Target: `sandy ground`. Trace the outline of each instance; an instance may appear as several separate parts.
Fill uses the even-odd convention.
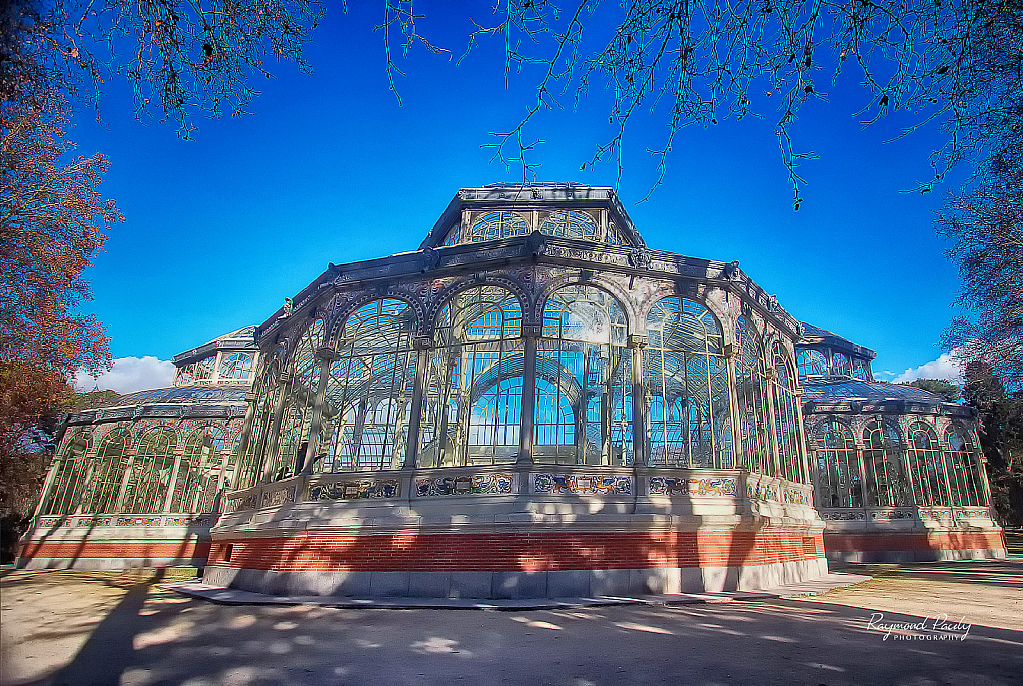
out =
[[[7,572],[2,580],[0,684],[89,686],[95,684],[151,685],[390,684],[566,684],[570,685],[686,683],[709,684],[896,684],[902,686],[1023,684],[1023,558],[1006,561],[867,568],[877,579],[813,598],[666,607],[628,606],[549,611],[508,611],[339,609],[307,606],[223,606],[177,596],[143,575],[91,575],[62,572]],[[935,631],[935,616],[948,615],[943,631]]]

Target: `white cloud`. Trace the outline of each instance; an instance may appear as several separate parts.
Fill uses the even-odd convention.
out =
[[[99,390],[113,390],[120,394],[169,386],[173,380],[176,369],[170,360],[161,360],[154,356],[114,358],[112,369],[95,379],[81,371],[76,375],[75,388],[80,392],[93,391],[97,386]]]
[[[894,379],[892,383],[904,383],[923,378],[930,379],[944,379],[960,385],[963,381],[961,368],[954,356],[955,351],[948,353],[941,354],[938,358],[916,368],[908,369]]]

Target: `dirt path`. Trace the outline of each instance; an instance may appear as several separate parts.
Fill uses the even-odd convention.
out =
[[[550,611],[354,610],[306,606],[223,606],[177,596],[142,576],[13,572],[1,579],[2,686],[183,685],[188,686],[298,684],[504,684],[589,686],[626,683],[771,684],[894,684],[905,686],[940,684],[1018,684],[1023,670],[1023,633],[1018,609],[1023,583],[1023,559],[1005,563],[972,563],[875,569],[880,579],[815,598],[684,606],[626,606]],[[887,622],[918,624],[936,611],[967,616],[970,631],[896,630],[892,636],[868,622],[879,610]]]

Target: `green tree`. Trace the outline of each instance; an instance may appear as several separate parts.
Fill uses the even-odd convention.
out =
[[[980,426],[980,438],[981,448],[987,460],[987,471],[992,493],[993,505],[1005,524],[1023,526],[1023,400],[1006,398],[1004,387],[988,363],[976,361],[968,364],[965,370],[964,396],[967,403],[977,409]]]
[[[961,391],[960,387],[946,380],[940,379],[917,379],[913,381],[904,383],[899,385],[907,385],[925,390],[943,397],[946,402],[953,403],[959,402],[961,395]]]

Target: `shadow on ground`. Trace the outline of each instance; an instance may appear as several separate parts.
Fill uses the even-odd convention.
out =
[[[708,684],[892,684],[922,686],[929,684],[1012,684],[1023,674],[1023,632],[980,625],[935,633],[933,619],[835,604],[808,599],[660,607],[627,606],[526,612],[342,609],[306,606],[222,606],[184,598],[146,582],[134,583],[64,667],[15,683],[39,685],[147,684],[229,685],[390,683],[395,684],[656,684],[668,682]],[[887,632],[880,624],[916,625]],[[926,579],[908,578],[907,585],[926,584]],[[81,580],[84,589],[99,581]]]

